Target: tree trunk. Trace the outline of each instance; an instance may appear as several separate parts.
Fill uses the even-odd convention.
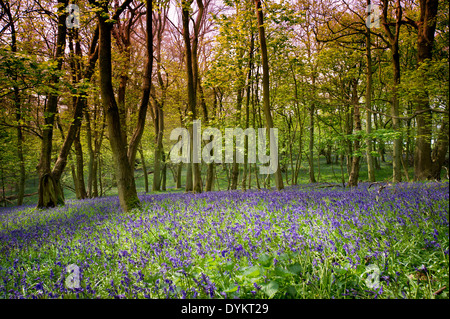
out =
[[[190,40],[189,23],[190,19],[189,8],[193,0],[183,0],[182,3],[183,36],[185,45],[187,85],[188,91],[188,102],[190,114],[189,122],[190,144],[190,161],[188,168],[187,178],[192,180],[192,185],[189,185],[188,180],[186,183],[186,191],[193,191],[199,194],[202,190],[201,176],[200,174],[199,163],[194,163],[194,150],[193,146],[194,142],[193,131],[193,122],[196,118],[196,90],[194,85],[193,64],[191,45]],[[191,165],[192,170],[189,169]]]
[[[106,119],[103,115],[103,120],[101,130],[99,135],[96,131],[94,141],[94,161],[92,174],[93,178],[93,190],[92,197],[98,197],[99,195],[98,185],[97,180],[97,171],[99,175],[100,174],[101,174],[99,166],[100,160],[99,160],[101,155],[100,153],[103,140],[103,137],[106,125]],[[99,181],[101,177],[102,176],[98,176]]]
[[[161,185],[161,189],[162,191],[166,191],[166,187],[167,173],[167,168],[166,157],[164,151],[162,151],[162,162],[163,166],[162,170]]]
[[[25,165],[23,151],[23,143],[24,139],[21,125],[22,115],[20,92],[18,86],[13,86],[14,96],[14,107],[16,112],[17,130],[17,150],[19,169],[19,174],[17,194],[17,205],[20,206],[23,204],[24,193],[25,189]],[[3,2],[2,0],[1,4],[8,17],[10,29],[11,29],[11,50],[13,53],[17,53],[16,33],[15,26],[15,22],[11,14],[9,2]],[[17,80],[17,74],[14,74],[13,77],[16,82]]]
[[[102,168],[102,161],[100,155],[98,158],[98,178],[100,194],[99,193],[100,197],[103,196],[103,185]]]
[[[316,181],[314,171],[314,161],[313,159],[314,153],[314,105],[313,103],[310,107],[310,117],[309,146],[309,179],[310,183],[316,183]]]
[[[77,182],[79,193],[77,198],[79,199],[83,199],[87,198],[86,187],[85,188],[84,175],[84,170],[83,155],[82,148],[80,140],[80,129],[79,129],[74,141],[75,150],[77,167]]]
[[[387,20],[388,10],[388,0],[383,0],[383,7],[382,22],[386,34],[389,40],[389,46],[391,53],[391,58],[393,70],[392,107],[391,105],[392,126],[395,132],[397,133],[393,144],[393,183],[402,182],[402,168],[401,164],[402,148],[402,139],[400,130],[399,109],[398,87],[400,83],[400,65],[399,42],[400,30],[402,22],[402,9],[400,0],[396,0],[396,10],[395,33],[390,30]]]
[[[393,116],[392,120],[393,126],[394,131],[398,133],[394,139],[393,152],[393,183],[402,182],[401,164],[402,148],[402,139],[400,129],[400,121],[397,117],[399,116],[399,103],[398,92],[397,88],[400,83],[400,58],[398,52],[398,44],[397,46],[394,46],[394,52],[398,53],[393,54],[394,76],[393,102],[391,112]]]
[[[17,205],[19,206],[23,204],[24,193],[25,191],[25,164],[23,150],[23,144],[24,138],[22,133],[22,129],[19,124],[17,130],[17,149],[19,169],[18,191],[17,200]],[[18,88],[14,87],[14,96],[16,108],[16,119],[18,123],[20,123],[22,117],[21,112],[20,97]]]
[[[89,159],[88,164],[88,187],[87,194],[88,192],[88,197],[93,198],[93,185],[95,177],[94,172],[94,164],[95,162],[93,145],[92,140],[92,135],[91,122],[88,108],[86,107],[85,111],[86,127],[87,127],[86,132],[86,136],[88,152]]]
[[[237,146],[238,145],[233,142],[233,160],[231,174],[231,188],[232,190],[236,190],[238,185],[239,171],[239,163],[237,163]],[[242,107],[243,93],[241,88],[239,88],[237,93],[236,116],[237,127],[241,127],[241,115]]]
[[[100,89],[103,106],[106,116],[108,127],[109,138],[115,164],[119,197],[120,204],[123,210],[128,211],[141,205],[137,195],[135,183],[133,176],[133,169],[128,161],[126,145],[122,133],[119,110],[115,99],[112,84],[111,47],[111,24],[107,22],[108,10],[107,6],[103,8],[103,14],[98,14],[99,27],[100,31],[99,50]]]
[[[216,163],[212,162],[208,164],[207,165],[207,171],[206,175],[205,188],[206,192],[212,191],[214,187],[214,182],[215,164]],[[204,98],[204,94],[200,84],[200,79],[199,82],[199,88],[201,95],[202,104],[204,117],[206,123],[209,123],[209,119],[205,101]],[[215,92],[214,93],[214,99],[212,117],[214,120],[217,104],[217,100]],[[209,142],[212,142],[211,138]]]
[[[178,163],[180,164],[177,164],[177,168],[175,169],[177,169],[176,176],[177,176],[176,181],[176,188],[179,189],[182,187],[181,181],[182,175],[182,163]]]
[[[81,121],[83,114],[83,110],[86,104],[86,98],[85,93],[81,91],[75,99],[73,120],[70,125],[67,135],[60,150],[57,160],[52,171],[50,171],[51,149],[54,119],[57,112],[57,96],[50,94],[46,112],[49,116],[44,119],[45,125],[43,134],[41,156],[39,166],[40,180],[38,193],[39,195],[38,204],[38,208],[52,207],[56,205],[64,204],[64,194],[61,186],[60,179],[67,163],[67,158],[76,135],[81,125]],[[57,60],[57,69],[61,71],[62,65],[62,59],[64,52],[66,33],[66,15],[65,8],[68,1],[64,1],[60,0],[58,9],[60,13],[58,20],[57,47],[55,53],[55,60]],[[83,78],[89,81],[92,76],[98,56],[96,48],[98,39],[98,28],[96,28],[90,47],[90,53],[87,66]],[[76,43],[76,55],[81,58],[81,46],[77,31],[73,31]],[[77,80],[81,79],[81,68],[78,64],[76,76]],[[53,76],[53,83],[57,83],[59,79]]]
[[[37,207],[42,208],[53,207],[64,203],[62,191],[58,186],[51,173],[51,157],[52,149],[53,129],[55,117],[57,110],[58,96],[54,94],[49,94],[48,98],[48,102],[44,111],[44,126],[42,132],[42,136],[41,153],[38,168],[39,173],[38,202]],[[60,71],[62,68],[62,58],[64,54],[66,35],[66,25],[65,21],[67,15],[65,11],[68,1],[66,0],[58,0],[58,23],[56,44],[56,48],[54,58],[57,62],[56,70]],[[56,85],[59,81],[58,76],[52,76],[52,83]]]
[[[152,2],[148,1],[146,5],[146,57],[142,90],[142,94],[138,114],[137,125],[128,145],[123,134],[123,129],[121,125],[120,112],[114,94],[112,83],[111,40],[111,31],[114,21],[132,0],[127,0],[117,9],[111,20],[109,16],[107,3],[101,3],[97,15],[99,26],[99,55],[100,89],[102,102],[108,125],[109,138],[115,164],[116,179],[118,188],[119,200],[123,211],[127,212],[135,208],[140,207],[140,202],[137,194],[134,176],[134,168],[136,155],[141,138],[144,130],[146,117],[150,95],[153,58],[152,21]]]
[[[346,160],[347,174],[350,175],[351,169],[352,158],[353,150],[353,144],[349,137],[353,134],[353,125],[354,111],[353,107],[352,107],[346,103],[345,123],[346,137],[347,135],[346,142],[347,149]]]
[[[249,53],[249,66],[248,64],[249,69],[247,78],[246,97],[245,129],[249,129],[250,113],[250,105],[252,78],[253,61],[254,41],[254,36],[252,31],[251,37]],[[248,159],[248,137],[246,134],[244,137],[244,165],[243,170],[242,187],[243,191],[247,189],[247,181]],[[249,175],[249,184],[248,188],[251,188],[250,181],[250,173]]]
[[[274,127],[271,113],[270,104],[270,96],[269,73],[269,68],[265,33],[263,13],[261,5],[261,0],[254,0],[255,4],[259,30],[260,45],[262,66],[263,68],[263,90],[264,112],[266,120],[266,128],[268,132],[271,137],[270,129]],[[281,190],[284,188],[279,162],[277,164],[277,168],[275,172],[275,181],[277,190]],[[278,149],[270,142],[271,152],[278,152]],[[275,138],[272,139],[275,141]]]
[[[449,148],[449,128],[448,115],[443,120],[439,133],[437,142],[435,148],[433,149],[432,156],[433,165],[432,170],[432,179],[440,181],[441,179],[441,171],[445,161],[448,148]],[[448,110],[448,103],[447,105],[447,112]]]
[[[145,193],[148,193],[149,191],[148,175],[146,166],[145,159],[142,148],[142,146],[139,150],[140,158],[141,160],[144,177],[145,189]]]
[[[357,81],[355,78],[353,81],[353,85],[352,102],[354,110],[355,131],[358,133],[362,130],[361,129],[360,108],[358,102],[357,85]],[[355,154],[352,156],[351,171],[349,177],[349,181],[348,183],[349,187],[356,187],[358,183],[359,176],[360,156],[361,155]],[[358,137],[354,142],[354,153],[358,153],[360,149],[360,142]]]
[[[427,180],[440,176],[441,165],[433,163],[431,142],[432,138],[432,115],[430,106],[428,93],[425,88],[425,92],[417,94],[416,108],[416,112],[420,112],[416,119],[417,123],[417,133],[415,146],[414,163],[414,178],[416,181]],[[420,0],[420,19],[417,24],[418,28],[417,49],[417,67],[420,68],[424,62],[432,59],[432,52],[434,43],[436,24],[436,19],[438,11],[438,0]],[[445,154],[448,149],[440,149],[440,153],[445,152],[444,155],[440,154],[435,158],[445,158]]]
[[[366,25],[366,90],[366,128],[367,140],[366,138],[367,149],[366,154],[368,170],[368,178],[369,182],[375,182],[375,174],[373,158],[372,153],[373,149],[372,142],[372,138],[370,137],[372,128],[372,113],[368,110],[372,110],[372,62],[371,43],[371,39],[370,30]],[[367,0],[367,5],[370,6],[371,4],[371,0]]]
[[[162,117],[162,112],[158,102],[154,98],[154,115],[155,137],[154,163],[152,191],[160,191],[161,179],[161,169],[162,147],[162,137],[163,133],[161,128],[162,122],[161,115]]]

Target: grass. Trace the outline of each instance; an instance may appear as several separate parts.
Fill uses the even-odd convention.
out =
[[[279,298],[311,299],[352,298],[362,299],[383,298],[448,298],[449,276],[449,196],[447,183],[418,183],[369,188],[364,182],[354,189],[328,188],[319,189],[312,185],[289,187],[282,192],[268,190],[226,191],[198,194],[170,193],[140,195],[144,209],[123,214],[115,197],[68,202],[66,206],[42,211],[23,207],[0,210],[0,298]],[[71,288],[67,281],[72,275],[66,271],[71,263],[80,267],[80,288]]]

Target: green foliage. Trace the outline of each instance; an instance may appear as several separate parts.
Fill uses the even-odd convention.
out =
[[[56,62],[51,60],[42,60],[39,56],[16,52],[12,52],[9,47],[0,47],[0,76],[2,79],[0,86],[0,96],[5,96],[12,93],[12,87],[14,86],[19,88],[19,90],[31,90],[38,94],[59,93],[58,88],[50,84],[52,79],[62,75],[62,72],[56,71]]]

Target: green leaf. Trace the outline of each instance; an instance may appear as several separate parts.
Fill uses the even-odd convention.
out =
[[[262,290],[269,298],[269,299],[271,298],[278,292],[279,288],[279,284],[275,281],[271,281],[270,283],[261,285],[262,286]]]
[[[275,269],[275,273],[277,276],[284,277],[292,274],[291,273],[291,272],[287,270],[286,269],[279,266],[278,265]]]
[[[297,291],[295,287],[291,285],[287,288],[287,292],[291,297],[295,298],[297,295]]]
[[[260,273],[260,268],[257,266],[252,266],[244,271],[243,276],[246,277],[252,278],[260,276],[261,272]]]
[[[282,253],[278,258],[279,261],[285,261],[289,259],[289,255],[286,253]]]
[[[228,293],[232,293],[237,291],[238,289],[238,285],[233,285],[231,286],[227,289],[222,292]]]
[[[300,264],[299,263],[295,263],[293,264],[288,266],[288,270],[292,273],[297,275],[298,274],[301,272],[302,268]]]
[[[261,265],[265,267],[269,267],[271,265],[273,258],[273,257],[266,254],[263,254],[258,258]]]

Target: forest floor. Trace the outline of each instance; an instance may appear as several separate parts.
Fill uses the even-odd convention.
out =
[[[449,298],[449,186],[447,182],[380,184],[360,183],[357,188],[319,187],[316,183],[287,187],[283,190],[218,191],[200,194],[174,193],[141,194],[142,209],[125,214],[121,211],[117,196],[83,200],[68,200],[65,206],[44,210],[36,210],[35,205],[0,209],[0,298],[275,298],[313,299],[352,298],[370,299],[375,298]]]

